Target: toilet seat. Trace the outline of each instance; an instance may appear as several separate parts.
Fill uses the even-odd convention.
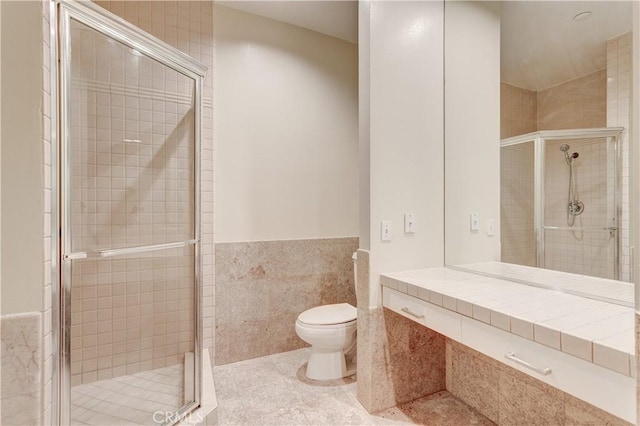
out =
[[[298,317],[298,322],[305,326],[313,327],[326,327],[330,326],[345,327],[354,323],[357,319],[357,309],[352,305],[345,303],[341,303],[337,304],[325,305],[309,309],[301,313]]]

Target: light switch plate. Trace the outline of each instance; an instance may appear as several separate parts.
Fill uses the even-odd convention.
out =
[[[381,241],[391,241],[392,239],[391,221],[381,221]]]
[[[479,214],[477,213],[471,213],[470,216],[470,231],[473,232],[478,232],[480,227]]]
[[[412,213],[405,213],[404,218],[404,231],[406,234],[410,234],[415,233],[415,215]]]

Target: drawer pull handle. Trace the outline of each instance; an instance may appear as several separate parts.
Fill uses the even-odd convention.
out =
[[[504,357],[514,362],[532,370],[536,372],[545,376],[550,375],[553,371],[549,368],[545,368],[537,367],[531,364],[530,363],[519,358],[517,356],[514,352],[510,352],[504,355],[506,356]]]
[[[408,307],[404,307],[400,310],[418,319],[423,319],[424,317],[424,315],[413,313]]]

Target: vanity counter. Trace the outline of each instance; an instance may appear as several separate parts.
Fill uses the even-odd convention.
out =
[[[500,329],[625,375],[635,377],[635,347],[634,310],[629,307],[505,280],[447,268],[432,268],[380,275],[382,285]]]
[[[383,306],[460,343],[606,411],[635,424],[636,411],[635,390],[635,321],[633,308],[506,280],[453,269],[441,267],[381,274]]]

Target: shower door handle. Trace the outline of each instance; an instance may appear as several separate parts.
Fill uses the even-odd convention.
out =
[[[607,230],[611,232],[619,230],[618,229],[618,227],[605,227],[602,229]]]

